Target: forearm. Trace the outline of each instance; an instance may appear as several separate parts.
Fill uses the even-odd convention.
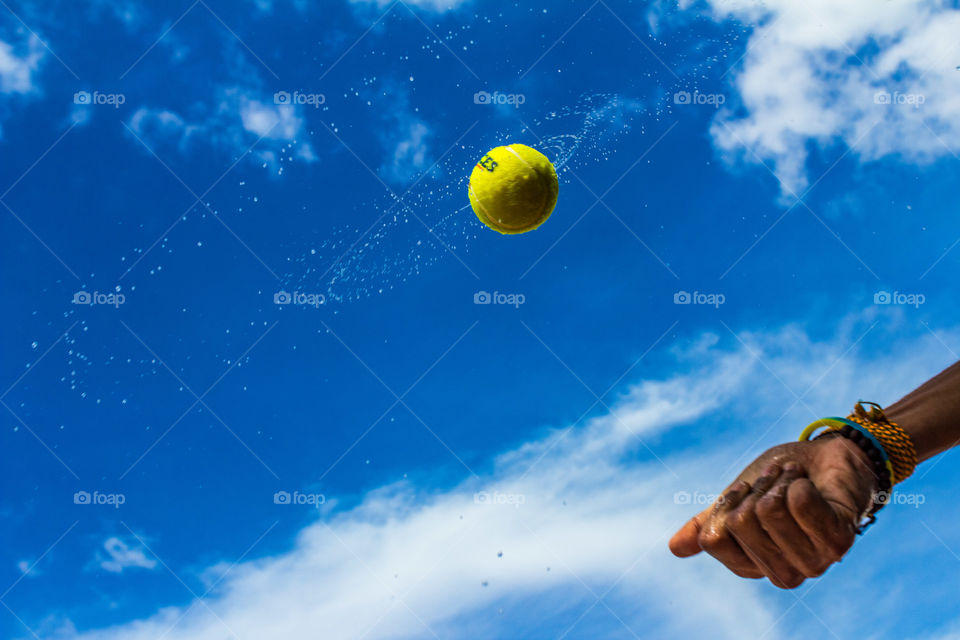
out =
[[[915,445],[919,461],[923,461],[960,444],[960,361],[951,366],[910,393],[894,404],[884,409],[889,420],[898,424],[909,434]]]

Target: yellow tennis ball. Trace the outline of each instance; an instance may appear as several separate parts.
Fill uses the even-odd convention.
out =
[[[477,216],[485,225],[502,234],[519,234],[535,229],[550,216],[556,204],[559,190],[558,179],[554,166],[546,156],[531,147],[521,144],[512,144],[494,148],[484,155],[471,173],[468,190],[471,206]]]

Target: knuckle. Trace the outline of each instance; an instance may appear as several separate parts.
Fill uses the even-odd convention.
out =
[[[819,557],[815,558],[804,558],[802,562],[798,563],[797,567],[806,578],[815,578],[820,576],[831,566],[832,562]]]
[[[742,507],[729,514],[726,520],[726,523],[728,527],[734,530],[744,530],[749,526],[754,519],[754,514],[748,509]]]
[[[704,550],[709,552],[720,548],[724,545],[725,539],[725,535],[721,532],[715,531],[704,531],[700,533],[697,540],[700,547]]]
[[[769,576],[771,583],[775,586],[782,589],[793,589],[799,586],[806,578],[799,573],[791,570],[789,571],[776,572]]]
[[[841,533],[834,537],[832,541],[831,547],[834,557],[838,560],[843,557],[852,546],[854,542],[854,535],[851,531],[850,533]]]
[[[816,491],[799,479],[796,483],[798,487],[797,491],[791,491],[790,496],[792,504],[800,510],[805,512],[810,511],[816,506]]]
[[[795,573],[790,575],[783,581],[786,589],[793,589],[799,586],[804,582],[806,578],[802,575],[798,573]]]
[[[742,569],[736,568],[738,569],[731,569],[732,572],[739,577],[743,578],[754,579],[758,579],[764,577],[763,573],[756,570]]]
[[[832,550],[833,562],[837,562],[841,560],[846,553],[849,548],[849,545],[834,545]]]
[[[833,563],[828,560],[822,560],[814,564],[810,577],[816,578],[822,576],[829,568]]]
[[[756,505],[756,514],[763,519],[780,520],[784,519],[787,514],[783,501],[774,495],[767,495],[760,499]]]

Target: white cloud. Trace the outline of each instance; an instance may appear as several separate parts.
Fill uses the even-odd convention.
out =
[[[268,14],[272,14],[275,4],[277,4],[278,0],[251,0],[253,4],[261,13]],[[310,4],[309,0],[279,0],[280,4],[291,4],[297,11],[304,12],[309,8]]]
[[[442,12],[455,10],[468,3],[471,0],[404,0],[404,4],[439,13]],[[351,0],[354,4],[375,5],[379,8],[384,8],[391,4],[395,0]]]
[[[4,99],[0,100],[0,136],[2,136],[2,124],[22,102],[36,98],[41,92],[37,77],[40,69],[47,59],[48,52],[37,35],[31,35],[22,37],[19,41],[11,40],[0,40],[0,94]]]
[[[0,41],[0,93],[7,94],[26,94],[38,92],[38,88],[35,82],[35,75],[46,56],[46,50],[36,35],[28,38],[25,43],[17,46],[5,41]],[[23,53],[17,54],[19,48]]]
[[[419,108],[411,105],[413,94],[407,83],[390,80],[385,82],[365,94],[368,104],[389,101],[391,107],[384,112],[381,119],[383,124],[377,128],[380,143],[384,151],[384,157],[379,168],[380,176],[388,182],[405,188],[421,172],[429,168],[434,162],[431,146],[432,130],[419,114]]]
[[[554,430],[496,458],[488,475],[436,493],[400,482],[369,493],[357,508],[321,518],[301,531],[292,550],[277,556],[244,562],[226,571],[220,562],[209,574],[225,577],[201,607],[158,607],[154,616],[108,629],[75,633],[67,620],[59,637],[87,640],[144,640],[161,636],[170,640],[215,640],[242,629],[245,638],[313,638],[321,628],[325,638],[398,638],[431,636],[424,626],[450,637],[500,637],[548,598],[550,621],[572,611],[571,620],[610,587],[618,618],[645,637],[681,637],[709,628],[711,639],[761,637],[779,620],[764,583],[740,580],[709,559],[679,561],[666,552],[668,536],[693,510],[673,503],[676,490],[719,491],[730,478],[717,475],[740,455],[747,459],[784,438],[780,431],[757,443],[758,430],[727,430],[725,437],[663,457],[665,465],[650,456],[637,437],[651,444],[671,430],[699,434],[718,411],[738,424],[771,425],[793,398],[770,371],[802,393],[812,384],[803,401],[824,411],[839,411],[862,393],[886,404],[951,361],[949,351],[932,335],[913,341],[886,341],[887,350],[867,360],[846,352],[873,318],[851,318],[831,342],[812,342],[801,329],[792,326],[773,333],[742,333],[748,348],[722,349],[709,334],[677,354],[680,372],[667,379],[639,382],[619,398],[612,411],[571,430]],[[788,438],[812,417],[807,407],[797,406],[783,421],[794,426]],[[476,503],[478,490],[513,497],[514,504]],[[498,607],[512,608],[514,619],[495,616]],[[895,336],[902,328],[888,317],[883,322]],[[957,332],[940,338],[956,343]]]
[[[381,172],[387,181],[398,184],[408,183],[416,177],[418,173],[428,168],[432,161],[428,141],[431,134],[425,123],[412,116],[408,115],[400,120],[392,135],[384,141],[388,146],[392,146],[392,150],[381,167]]]
[[[176,113],[171,111],[162,109],[140,108],[131,116],[129,125],[139,136],[152,138],[163,137],[176,137],[186,141],[195,130],[189,127],[187,123]]]
[[[215,106],[206,108],[198,115],[189,117],[169,109],[141,107],[131,117],[128,124],[137,135],[152,147],[157,144],[172,144],[185,153],[197,144],[225,150],[236,155],[242,154],[252,147],[251,156],[274,170],[295,158],[309,162],[314,160],[315,156],[306,131],[302,107],[298,105],[276,104],[252,95],[237,87],[218,89]]]
[[[906,0],[898,2],[809,0],[708,0],[713,16],[718,20],[733,18],[755,27],[745,45],[746,55],[731,77],[746,115],[731,109],[720,112],[711,129],[716,145],[730,157],[756,163],[755,155],[773,167],[786,194],[799,194],[812,181],[806,168],[808,143],[829,149],[839,143],[852,148],[851,154],[865,162],[893,156],[914,163],[928,163],[960,152],[960,123],[955,116],[960,108],[960,38],[960,12],[934,0]]]
[[[960,619],[950,624],[943,630],[933,635],[934,632],[929,631],[921,635],[913,636],[917,640],[960,640]]]
[[[142,5],[138,4],[135,0],[93,0],[87,4],[91,14],[95,19],[104,14],[108,14],[121,23],[130,31],[138,29],[145,21],[145,12]]]
[[[35,563],[24,559],[17,562],[17,569],[25,576],[35,577],[39,575],[38,571],[34,565]]]
[[[303,131],[303,119],[296,114],[293,106],[270,104],[247,98],[243,98],[240,108],[240,118],[245,129],[261,137],[280,140],[295,140]]]
[[[147,558],[142,548],[132,548],[118,537],[110,537],[104,542],[103,547],[109,557],[101,560],[99,566],[108,572],[120,573],[126,569],[135,567],[139,568],[152,569],[156,567],[157,563],[155,559]]]
[[[405,5],[439,13],[458,9],[462,6],[468,4],[471,0],[403,0]],[[351,3],[360,6],[369,6],[378,9],[385,9],[397,0],[350,0]],[[258,10],[265,13],[271,13],[278,2],[277,0],[251,0]],[[310,6],[309,0],[279,0],[288,2],[299,11],[306,11]]]

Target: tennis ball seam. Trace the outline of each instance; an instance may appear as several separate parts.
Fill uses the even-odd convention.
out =
[[[512,145],[509,145],[504,148],[509,151],[529,169],[536,172],[536,169],[529,163],[518,153],[512,147]]]
[[[479,197],[474,189],[472,184],[468,184],[468,188],[470,195],[472,195],[477,204],[483,212],[484,216],[490,221],[493,222],[493,218],[491,217],[489,213],[483,205]]]

